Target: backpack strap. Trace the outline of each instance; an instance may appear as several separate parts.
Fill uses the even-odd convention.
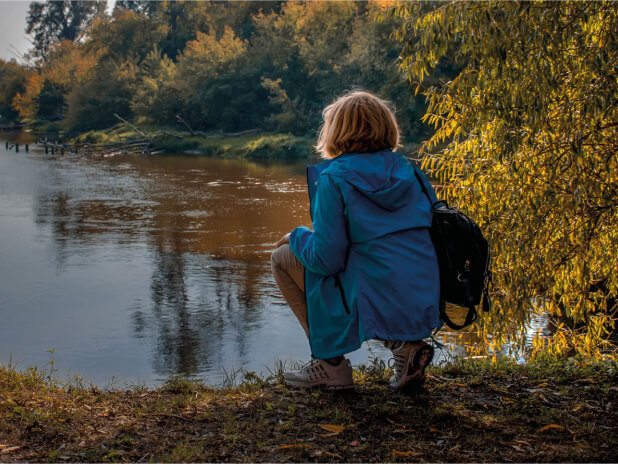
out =
[[[453,322],[448,315],[446,311],[446,302],[441,297],[439,311],[440,317],[445,324],[452,329],[456,330],[460,330],[474,322],[477,318],[478,314],[474,306],[467,306],[468,311],[464,323],[460,325]],[[433,202],[423,181],[419,173],[417,168],[413,165],[414,172],[422,191],[428,199],[431,206],[432,214],[436,205],[443,204],[448,207],[447,201],[441,201]],[[489,296],[487,290],[487,286],[486,284],[483,295],[483,311],[489,311]]]
[[[423,181],[420,175],[416,166],[413,166],[413,170],[423,192],[429,201],[430,205],[434,206],[433,205],[433,202]]]

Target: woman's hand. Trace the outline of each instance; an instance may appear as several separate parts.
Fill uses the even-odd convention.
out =
[[[278,248],[283,245],[285,244],[289,244],[290,238],[290,233],[287,233],[279,240],[276,246]]]

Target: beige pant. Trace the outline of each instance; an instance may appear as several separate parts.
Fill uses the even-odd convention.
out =
[[[288,244],[284,244],[272,252],[271,259],[271,263],[272,271],[278,287],[308,336],[307,308],[305,295],[304,282],[304,267],[292,252]],[[381,340],[387,348],[392,348],[399,345],[402,342],[396,341],[389,341]]]
[[[278,287],[308,336],[307,308],[305,296],[304,281],[304,267],[292,252],[288,244],[284,244],[272,252],[271,259],[271,265],[273,274]]]

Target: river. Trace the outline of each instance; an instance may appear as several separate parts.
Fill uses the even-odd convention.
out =
[[[186,375],[216,386],[238,369],[266,374],[278,360],[285,362],[306,361],[311,355],[303,332],[278,291],[270,272],[270,253],[278,239],[297,225],[310,225],[304,162],[260,162],[191,156],[137,156],[94,159],[72,154],[61,156],[45,155],[41,146],[31,145],[29,152],[6,149],[4,140],[15,141],[20,136],[1,134],[0,159],[0,363],[23,369],[30,366],[53,370],[60,379],[80,377],[102,387],[155,386],[171,375]],[[373,356],[388,359],[388,353],[379,343],[371,341],[349,356],[357,364]],[[465,352],[453,333],[446,332],[447,349],[438,353],[437,360]]]

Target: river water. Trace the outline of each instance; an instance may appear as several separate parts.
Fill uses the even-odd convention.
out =
[[[45,155],[41,147],[31,146],[29,152],[6,149],[4,140],[14,141],[16,136],[4,134],[0,148],[0,364],[28,367],[54,368],[61,379],[78,375],[103,387],[152,386],[175,374],[204,379],[207,384],[219,385],[228,374],[239,369],[267,374],[277,360],[288,362],[308,360],[310,352],[302,330],[279,293],[270,272],[270,253],[280,236],[299,225],[310,225],[304,168],[307,163],[259,162],[188,156],[137,156],[96,159],[70,154],[62,156]],[[365,362],[370,356],[389,357],[378,342],[369,342],[350,356],[353,363]],[[465,352],[463,346],[456,344],[456,335],[446,332],[447,350],[438,353],[438,359]]]

